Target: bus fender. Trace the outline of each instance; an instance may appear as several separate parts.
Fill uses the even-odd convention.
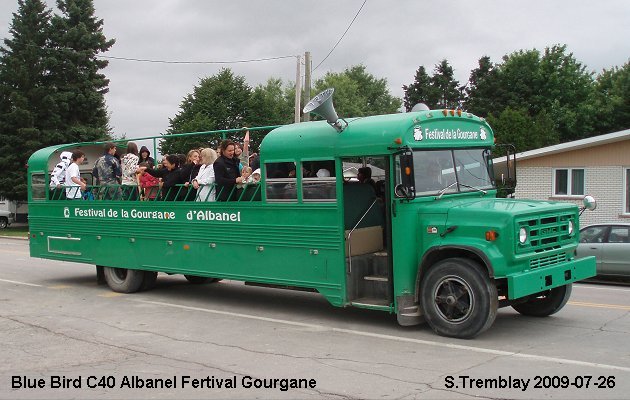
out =
[[[417,304],[419,301],[420,283],[423,277],[431,266],[444,259],[456,257],[470,258],[476,260],[487,271],[488,275],[491,279],[494,278],[494,270],[492,264],[486,254],[480,248],[463,245],[446,245],[444,246],[435,246],[428,249],[423,256],[419,266],[416,281],[414,298]]]

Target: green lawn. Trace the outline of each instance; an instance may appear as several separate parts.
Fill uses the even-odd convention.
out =
[[[4,229],[0,229],[0,236],[8,236],[23,237],[27,237],[29,229],[28,226],[13,227],[9,226],[8,228]]]

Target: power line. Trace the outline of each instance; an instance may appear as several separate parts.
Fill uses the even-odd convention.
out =
[[[259,62],[283,59],[290,58],[294,58],[296,55],[288,55],[284,56],[272,57],[253,59],[239,60],[223,61],[174,61],[160,60],[146,59],[123,57],[108,56],[100,55],[95,56],[99,58],[118,60],[129,61],[152,63],[171,64],[233,64],[240,63]]]
[[[312,71],[314,71],[329,57],[339,44],[355,21],[361,11],[365,5],[367,1],[368,0],[364,0],[363,4],[361,6],[352,20],[347,28],[343,34],[328,54]]]

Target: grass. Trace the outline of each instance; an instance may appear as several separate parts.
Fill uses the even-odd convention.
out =
[[[4,229],[0,229],[0,236],[26,237],[28,237],[28,233],[29,229],[28,226],[12,227],[10,226]]]

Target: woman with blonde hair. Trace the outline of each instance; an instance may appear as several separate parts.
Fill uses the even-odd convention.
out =
[[[194,188],[198,190],[196,198],[196,201],[215,201],[215,192],[214,188],[215,178],[213,164],[218,157],[216,151],[210,148],[205,148],[200,152],[201,166],[196,177],[192,182]]]

